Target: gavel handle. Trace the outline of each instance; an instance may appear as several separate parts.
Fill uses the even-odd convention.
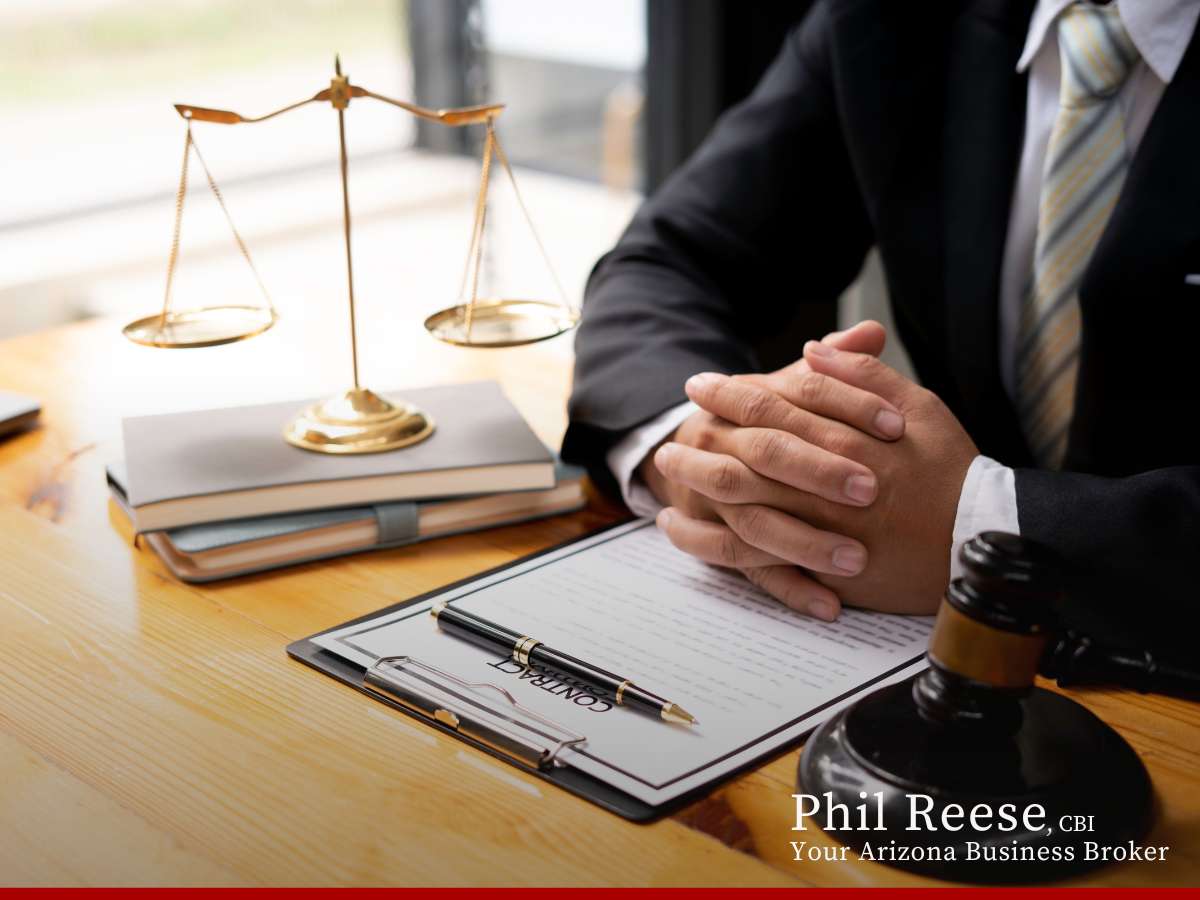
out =
[[[1091,638],[1073,631],[1067,631],[1048,647],[1039,667],[1042,675],[1056,679],[1060,686],[1111,684],[1145,693],[1156,693],[1192,700],[1200,699],[1200,671],[1192,663],[1160,654],[1098,643]]]

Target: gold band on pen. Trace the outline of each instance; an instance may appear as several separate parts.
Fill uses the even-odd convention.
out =
[[[515,661],[524,666],[529,666],[529,654],[532,649],[541,643],[541,642],[533,638],[522,636],[514,645],[512,653],[512,657]]]
[[[625,691],[632,683],[628,680],[624,680],[617,686],[615,694],[615,701],[617,705],[623,705],[623,695]]]
[[[530,655],[533,649],[534,649],[542,643],[534,638],[528,638],[522,652],[523,656],[523,664],[527,666],[530,664]]]

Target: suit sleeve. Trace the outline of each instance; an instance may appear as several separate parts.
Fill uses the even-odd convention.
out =
[[[831,78],[829,29],[826,5],[818,4],[802,24],[788,35],[777,58],[749,98],[725,114],[697,152],[642,207],[615,248],[599,261],[587,283],[583,319],[576,338],[576,361],[563,458],[585,464],[602,487],[615,488],[604,454],[625,432],[686,400],[682,384],[694,373],[706,370],[729,372],[757,370],[753,342],[788,323],[800,301],[833,298],[855,277],[873,238],[843,139]]]
[[[1074,473],[1016,469],[1017,506],[1021,534],[1055,550],[1067,564],[1072,594],[1070,625],[1103,631],[1108,639],[1122,643],[1175,643],[1170,631],[1194,654],[1196,624],[1200,624],[1196,601],[1196,577],[1192,567],[1200,554],[1200,466],[1177,466],[1116,478]],[[1164,629],[1164,622],[1193,626]]]

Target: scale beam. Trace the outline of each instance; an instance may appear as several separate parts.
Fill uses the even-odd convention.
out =
[[[234,111],[209,108],[185,104],[175,104],[174,108],[184,120],[209,122],[219,124],[246,124],[262,122],[312,103],[331,102],[338,106],[336,95],[341,89],[347,97],[365,97],[392,105],[420,118],[452,127],[460,127],[485,123],[497,117],[505,108],[505,104],[491,104],[452,108],[431,109],[376,93],[345,81],[344,85],[322,89],[311,97],[257,117],[248,117]]]

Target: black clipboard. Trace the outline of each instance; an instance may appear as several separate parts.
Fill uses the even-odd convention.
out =
[[[800,745],[814,729],[809,729],[784,745],[770,748],[735,769],[723,773],[685,793],[659,804],[650,804],[582,771],[566,766],[538,767],[509,749],[475,738],[461,730],[453,715],[438,716],[433,713],[446,711],[429,708],[418,710],[401,696],[382,688],[380,679],[367,670],[313,643],[314,638],[387,615],[451,590],[456,589],[634,521],[631,517],[537,552],[330,628],[289,645],[286,650],[289,656],[388,706],[477,749],[631,821],[647,823],[671,814],[705,796],[717,787]],[[447,676],[462,684],[456,677],[429,667],[409,657],[391,657],[381,662],[406,661],[439,676]],[[569,740],[557,736],[548,739],[548,750],[553,754],[552,743],[569,744]],[[407,669],[407,662],[396,663],[400,669]]]

